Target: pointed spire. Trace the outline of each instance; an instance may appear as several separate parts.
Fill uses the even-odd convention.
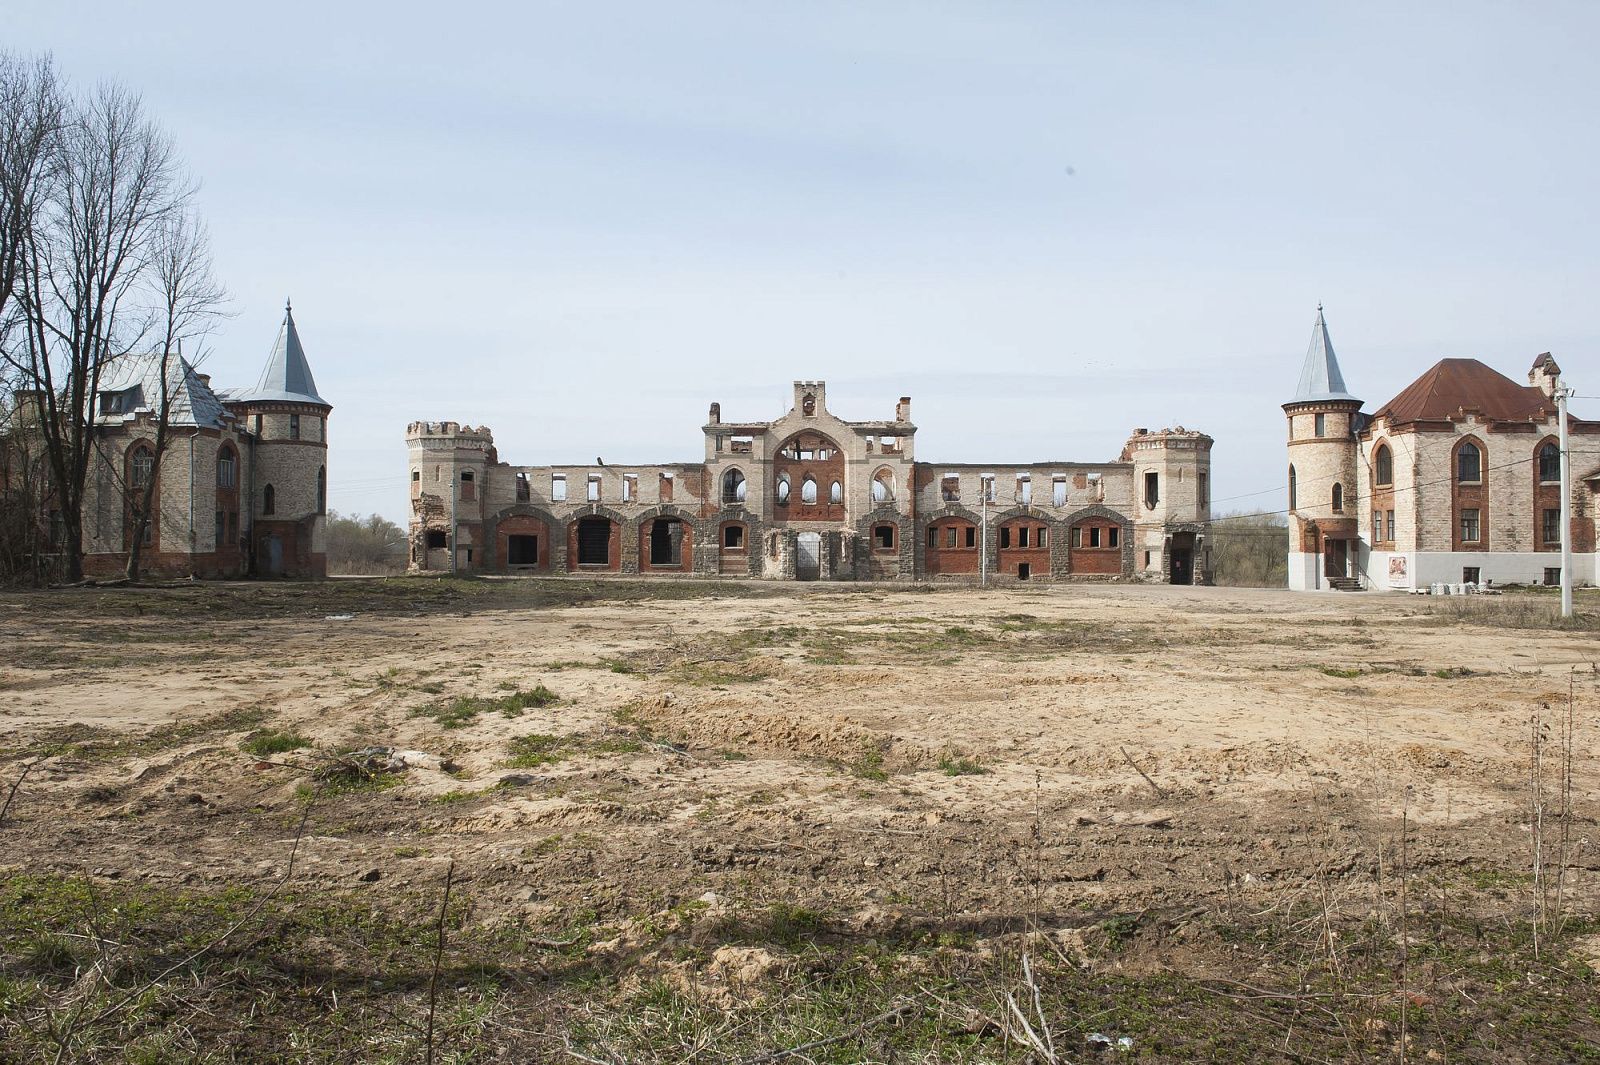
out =
[[[306,402],[330,406],[318,393],[292,314],[292,304],[286,299],[284,319],[267,364],[255,389],[241,398],[248,401]]]
[[[1291,402],[1336,401],[1361,402],[1347,392],[1324,318],[1322,306],[1319,301],[1316,321],[1297,390]]]

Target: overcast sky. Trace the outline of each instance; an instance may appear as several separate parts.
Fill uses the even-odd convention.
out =
[[[1375,408],[1442,356],[1477,356],[1520,381],[1536,353],[1551,349],[1581,393],[1600,394],[1596,186],[1600,173],[1600,5],[1592,3],[950,3],[216,4],[71,2],[13,5],[6,14],[5,47],[51,53],[71,80],[115,79],[141,91],[204,183],[200,202],[237,315],[218,330],[208,367],[218,386],[255,383],[289,295],[322,394],[333,403],[330,504],[406,520],[404,425],[414,419],[452,419],[493,428],[502,459],[517,463],[698,461],[707,403],[719,399],[729,420],[778,417],[795,378],[827,378],[831,409],[846,419],[891,418],[896,397],[911,394],[921,460],[944,461],[1114,460],[1132,427],[1182,424],[1212,433],[1217,510],[1284,506],[1284,416],[1321,300],[1349,388]]]

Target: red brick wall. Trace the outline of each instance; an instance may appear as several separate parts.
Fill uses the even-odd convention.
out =
[[[533,535],[538,537],[536,570],[545,571],[549,566],[550,534],[544,520],[528,515],[514,515],[503,519],[498,523],[496,547],[498,568],[503,571],[510,568],[510,536]],[[523,570],[524,566],[518,566],[518,571]]]
[[[567,527],[568,571],[583,571],[616,572],[620,569],[621,555],[621,526],[618,522],[608,519],[596,519],[610,521],[610,533],[608,545],[608,562],[605,566],[593,565],[580,565],[578,561],[578,532],[581,516],[570,521]]]
[[[980,572],[980,547],[981,539],[973,523],[961,518],[940,518],[929,525],[934,532],[934,546],[927,547],[925,542],[925,572],[930,576],[945,574],[976,574]],[[946,547],[948,536],[946,529],[955,528],[957,542],[955,547]],[[969,529],[974,530],[974,547],[966,547],[966,536]]]

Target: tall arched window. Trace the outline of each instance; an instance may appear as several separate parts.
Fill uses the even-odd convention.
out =
[[[874,503],[885,503],[893,501],[894,497],[893,480],[892,476],[888,470],[883,470],[876,475],[872,483],[872,499]]]
[[[1482,453],[1478,446],[1469,442],[1461,445],[1457,453],[1457,480],[1463,483],[1479,483],[1482,479]]]
[[[787,474],[781,474],[778,480],[776,488],[776,501],[781,505],[785,505],[789,502],[790,496],[790,480]]]
[[[1333,512],[1338,513],[1342,512],[1343,508],[1343,493],[1342,484],[1336,482],[1332,488],[1331,503]]]
[[[1543,483],[1558,483],[1560,479],[1560,454],[1559,447],[1554,443],[1547,442],[1539,449],[1537,458],[1539,481]]]
[[[321,467],[318,472],[317,479],[317,513],[321,514],[326,512],[326,471],[325,467]]]
[[[831,482],[829,497],[831,504],[839,504],[843,502],[842,489],[842,484],[838,481]]]
[[[263,515],[271,515],[275,513],[275,489],[273,485],[268,484],[264,487],[263,496]]]
[[[802,504],[815,504],[817,501],[817,483],[812,477],[808,476],[803,479],[801,490],[801,500]]]
[[[1289,468],[1288,483],[1289,509],[1291,511],[1297,510],[1297,480],[1295,468],[1292,464]]]
[[[722,482],[722,503],[743,503],[746,499],[747,485],[743,472],[736,468],[731,468],[725,472]]]
[[[130,488],[141,491],[150,484],[153,477],[155,468],[154,453],[148,446],[137,445],[130,455],[128,480]]]
[[[1376,486],[1385,487],[1393,485],[1393,461],[1391,451],[1387,444],[1379,444],[1374,456],[1374,482]]]
[[[224,446],[218,453],[217,466],[217,488],[230,489],[236,486],[236,459],[235,454],[231,447]]]

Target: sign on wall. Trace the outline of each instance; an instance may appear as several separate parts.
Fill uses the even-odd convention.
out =
[[[1405,587],[1409,585],[1408,574],[1408,556],[1401,554],[1394,554],[1389,557],[1388,563],[1389,571],[1389,586],[1394,587]]]

